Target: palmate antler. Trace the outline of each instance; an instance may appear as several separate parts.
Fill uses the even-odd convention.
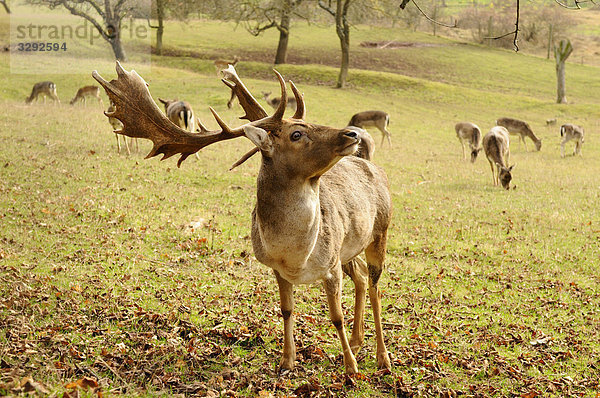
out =
[[[232,67],[228,76],[232,80],[225,83],[236,93],[246,113],[245,118],[252,121],[234,129],[229,128],[214,110],[210,109],[221,129],[216,131],[209,131],[201,125],[202,134],[194,134],[180,128],[171,122],[162,112],[151,96],[146,81],[134,71],[126,72],[118,61],[116,67],[118,78],[109,82],[105,80],[95,71],[91,74],[104,88],[111,101],[116,105],[116,110],[112,112],[104,112],[106,116],[116,118],[122,122],[123,128],[115,133],[131,137],[151,139],[154,146],[146,158],[163,154],[163,160],[177,154],[182,154],[177,164],[178,168],[186,158],[208,145],[221,141],[236,138],[244,135],[244,127],[251,125],[270,131],[277,129],[281,123],[286,104],[284,100],[272,116],[268,116],[264,110],[243,84]],[[286,98],[286,89],[284,80],[279,73],[275,71],[281,86],[282,98]],[[297,89],[292,86],[296,96]],[[303,101],[301,108],[304,109]],[[300,114],[300,110],[295,113]]]
[[[239,118],[246,119],[251,121],[256,120],[266,114],[264,110],[243,84],[239,78],[233,66],[229,65],[227,69],[221,71],[225,77],[222,81],[234,91],[241,105],[247,114]],[[290,80],[290,84],[296,100],[297,108],[295,113],[291,118],[298,119],[304,119],[306,111],[305,105],[302,94],[298,90],[294,83]],[[242,164],[258,152],[260,150],[256,147],[246,153],[230,167],[230,171]],[[280,111],[282,118],[287,104],[287,94],[285,91],[285,86],[283,86],[281,100],[274,117]],[[281,83],[282,79],[279,73],[275,71],[279,78]]]

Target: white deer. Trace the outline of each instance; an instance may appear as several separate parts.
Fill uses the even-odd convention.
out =
[[[578,154],[581,155],[581,151],[584,140],[584,129],[578,125],[570,124],[565,124],[561,126],[560,131],[562,139],[561,142],[561,156],[565,158],[565,144],[571,140],[575,141],[574,156]]]
[[[487,158],[491,167],[494,185],[498,185],[500,183],[502,187],[508,190],[512,176],[511,172],[514,166],[508,166],[510,158],[509,139],[509,134],[505,127],[499,126],[495,126],[483,137],[483,147]]]

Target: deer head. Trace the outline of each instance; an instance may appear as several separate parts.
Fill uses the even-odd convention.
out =
[[[496,163],[496,165],[498,169],[499,176],[499,180],[503,188],[504,188],[509,191],[510,187],[510,183],[512,179],[512,175],[511,172],[515,165],[513,163],[513,165],[509,167],[505,167],[498,163]]]

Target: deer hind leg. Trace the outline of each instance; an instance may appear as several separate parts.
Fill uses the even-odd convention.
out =
[[[384,267],[384,263],[387,237],[387,229],[383,234],[375,238],[374,242],[369,245],[365,251],[368,266],[369,286],[369,296],[371,305],[373,312],[373,319],[375,324],[377,349],[377,363],[379,369],[391,369],[391,365],[388,353],[385,344],[383,333],[382,321],[381,292],[378,286],[378,283]]]
[[[567,141],[568,140],[564,139],[561,142],[561,157],[564,158],[565,156],[565,145]]]
[[[355,287],[355,302],[354,317],[352,333],[350,340],[350,347],[354,355],[356,355],[362,346],[364,339],[364,317],[368,276],[368,271],[366,262],[361,257],[356,257],[348,263],[343,265],[343,269],[346,274],[350,276],[354,283]]]
[[[460,141],[462,146],[462,150],[463,160],[466,160],[465,146],[465,142],[461,139],[459,138]]]
[[[293,285],[280,276],[278,272],[274,271],[278,284],[280,296],[280,306],[282,315],[284,322],[284,344],[282,358],[280,362],[280,370],[293,370],[296,356],[296,351],[294,339],[294,323],[293,312],[294,306]]]
[[[131,153],[129,145],[127,140],[126,137],[123,137],[123,140],[125,144],[127,150],[127,154],[130,155],[131,155]]]
[[[341,267],[339,266],[334,269],[331,277],[324,281],[324,287],[327,295],[327,299],[329,308],[330,318],[336,330],[341,343],[343,353],[345,372],[349,374],[353,374],[358,372],[358,366],[349,344],[345,331],[342,307],[341,302],[342,280],[342,274]]]

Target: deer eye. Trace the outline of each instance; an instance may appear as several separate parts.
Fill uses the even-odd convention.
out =
[[[294,131],[291,135],[290,137],[292,141],[298,141],[302,136],[302,132],[298,131]]]

